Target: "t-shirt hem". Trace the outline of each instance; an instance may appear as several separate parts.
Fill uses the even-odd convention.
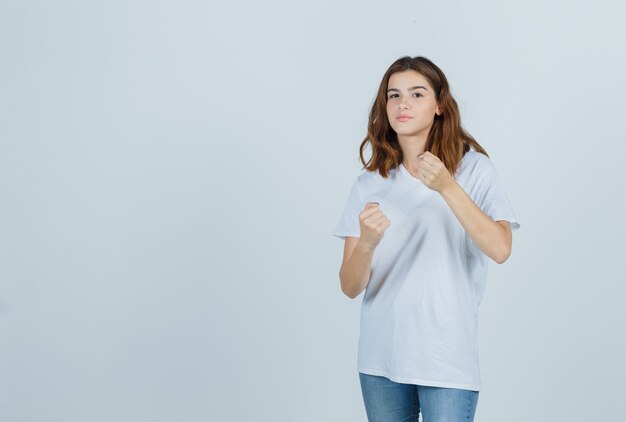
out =
[[[492,217],[493,222],[494,221],[504,220],[509,222],[512,230],[516,230],[520,228],[520,223],[514,218],[509,216],[499,215],[497,214]]]
[[[345,239],[345,237],[353,237],[358,238],[360,237],[360,233],[356,233],[352,232],[353,233],[339,232],[335,232],[337,233],[333,233],[333,236],[343,239]]]
[[[357,368],[359,372],[370,375],[383,376],[395,382],[407,384],[412,384],[426,386],[461,389],[475,391],[480,391],[480,385],[444,382],[414,378],[400,377],[390,374],[385,371],[365,368],[358,366]]]

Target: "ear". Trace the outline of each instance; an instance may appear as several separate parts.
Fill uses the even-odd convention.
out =
[[[441,115],[442,114],[442,110],[440,106],[438,106],[436,112],[437,115]]]

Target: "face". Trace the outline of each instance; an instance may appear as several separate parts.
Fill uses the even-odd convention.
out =
[[[433,123],[435,114],[439,115],[441,111],[437,104],[434,91],[428,83],[426,78],[414,70],[408,70],[393,74],[389,80],[388,86],[386,111],[391,126],[399,136],[427,135]]]

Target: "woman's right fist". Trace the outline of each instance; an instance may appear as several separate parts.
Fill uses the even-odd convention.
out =
[[[373,249],[378,245],[382,238],[386,229],[390,226],[390,221],[378,207],[380,205],[376,202],[368,202],[366,206],[359,216],[360,226],[360,240],[368,245]]]

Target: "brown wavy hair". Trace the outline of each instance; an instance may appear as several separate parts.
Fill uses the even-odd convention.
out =
[[[453,176],[454,176],[463,156],[472,146],[475,150],[488,156],[487,152],[482,148],[470,134],[465,131],[461,125],[460,115],[457,103],[451,94],[448,82],[442,70],[428,59],[420,56],[412,57],[406,56],[398,59],[390,66],[384,75],[370,113],[369,118],[367,135],[360,146],[360,159],[366,170],[379,172],[382,177],[388,177],[390,170],[398,167],[403,162],[403,154],[397,139],[397,135],[389,123],[386,110],[388,82],[391,76],[398,72],[413,70],[425,77],[434,90],[436,100],[442,111],[440,115],[435,114],[433,123],[428,134],[425,150],[430,152],[441,160]],[[372,156],[366,163],[364,159],[363,152],[369,142],[371,144]]]

